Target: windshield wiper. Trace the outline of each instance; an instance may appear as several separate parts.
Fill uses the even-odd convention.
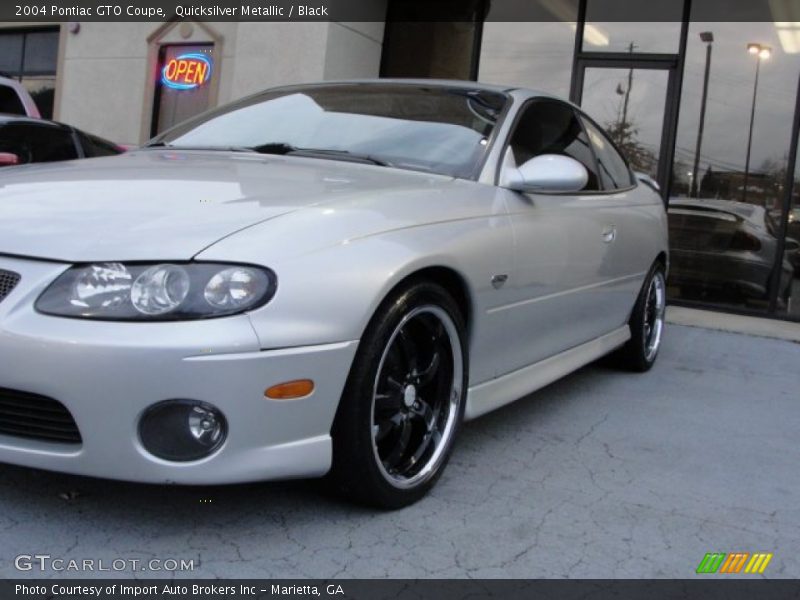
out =
[[[352,152],[347,150],[297,147],[287,143],[281,143],[279,142],[250,147],[249,150],[264,154],[288,155],[308,157],[330,158],[338,160],[346,160],[354,162],[362,162],[391,168],[392,164],[386,161],[367,154],[361,154]]]
[[[372,164],[378,166],[389,167],[394,166],[390,163],[367,154],[354,153],[349,150],[305,148],[297,147],[287,143],[279,142],[250,147],[238,146],[187,146],[175,145],[159,141],[141,147],[144,148],[163,148],[181,150],[199,150],[245,152],[276,155],[290,155],[317,158],[327,158]]]
[[[354,153],[347,150],[319,149],[310,149],[302,148],[291,152],[290,154],[300,156],[317,157],[330,158],[355,162],[362,162],[384,167],[392,167],[391,163],[367,154]]]

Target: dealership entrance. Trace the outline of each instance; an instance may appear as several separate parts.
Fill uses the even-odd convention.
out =
[[[386,35],[382,76],[467,77],[488,83],[528,87],[570,98],[604,126],[636,171],[657,182],[668,209],[672,256],[668,293],[672,303],[731,312],[800,320],[800,182],[796,181],[797,140],[789,124],[797,121],[799,102],[795,83],[800,75],[800,16],[793,0],[755,0],[739,3],[672,0],[649,4],[634,0],[533,0],[524,4],[511,0],[457,2],[460,13],[471,13],[462,22],[436,25],[436,48],[459,48],[443,62],[432,54],[429,61],[394,46],[401,39],[406,47],[417,47],[420,25],[393,22]]]

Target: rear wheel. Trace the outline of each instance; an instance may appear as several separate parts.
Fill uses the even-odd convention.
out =
[[[463,414],[467,383],[467,357],[464,322],[456,303],[444,289],[432,283],[419,282],[405,288],[385,301],[370,323],[361,342],[338,410],[333,429],[333,462],[331,477],[340,490],[356,501],[386,508],[398,508],[412,503],[424,496],[441,474],[449,457]]]
[[[663,266],[657,263],[653,266],[646,279],[630,317],[629,324],[632,338],[614,355],[622,367],[639,372],[648,371],[653,365],[660,349],[665,321],[666,297],[666,286]]]

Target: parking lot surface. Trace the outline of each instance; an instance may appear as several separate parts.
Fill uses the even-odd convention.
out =
[[[691,577],[706,552],[773,552],[765,577],[800,576],[800,344],[681,326],[670,326],[656,368],[644,375],[622,373],[597,364],[586,368],[510,406],[465,425],[449,467],[429,498],[398,512],[378,512],[353,506],[327,495],[316,482],[269,483],[215,488],[178,488],[109,482],[0,465],[0,577],[88,577],[89,572],[16,571],[13,558],[20,554],[50,554],[53,558],[111,560],[193,559],[194,571],[171,574],[155,571],[102,573],[97,576],[310,578],[413,577],[531,578],[542,577],[600,578]]]

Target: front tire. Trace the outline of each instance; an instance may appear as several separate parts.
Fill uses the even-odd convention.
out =
[[[331,478],[338,489],[352,500],[383,508],[396,509],[414,503],[427,493],[444,470],[463,417],[467,386],[468,360],[464,319],[455,301],[441,286],[424,281],[410,284],[399,290],[384,301],[370,322],[362,339],[343,394],[333,426],[333,460]]]
[[[645,372],[651,369],[656,360],[661,343],[665,321],[666,295],[666,286],[664,268],[660,263],[656,263],[649,272],[630,317],[629,323],[631,338],[616,354],[616,358],[622,367],[635,372]]]

